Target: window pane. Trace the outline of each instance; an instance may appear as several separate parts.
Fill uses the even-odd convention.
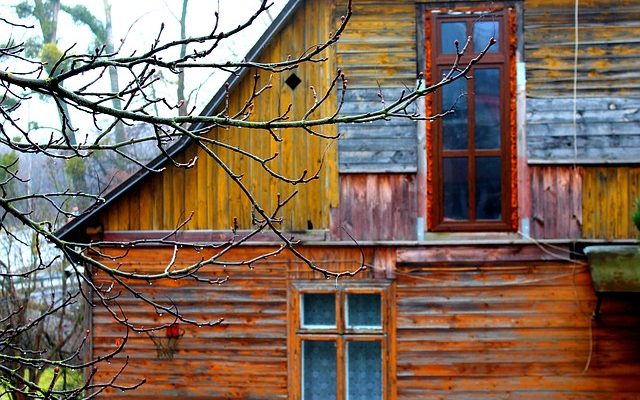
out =
[[[496,41],[496,43],[490,47],[488,53],[498,53],[500,49],[500,43],[499,38],[500,36],[499,21],[478,21],[473,23],[473,44],[475,52],[480,52],[488,45],[491,38],[493,37]]]
[[[347,294],[347,310],[346,317],[347,327],[352,328],[381,328],[381,296],[378,294]]]
[[[454,41],[458,39],[460,50],[465,44],[467,39],[466,26],[466,22],[443,22],[441,25],[441,49],[442,53],[449,54],[455,54],[456,52]]]
[[[476,157],[476,218],[486,220],[499,220],[501,217],[501,178],[500,157]]]
[[[303,399],[308,400],[328,400],[335,399],[337,390],[336,364],[336,343],[332,341],[303,341],[302,360],[302,378],[303,384],[302,390]]]
[[[459,157],[455,158],[443,158],[444,191],[444,215],[445,219],[456,220],[468,220],[468,214],[469,201],[468,190],[468,172],[467,157]]]
[[[332,293],[304,293],[302,296],[302,326],[307,327],[335,327],[336,323],[335,302],[335,295]]]
[[[467,83],[466,79],[462,78],[445,85],[442,89],[442,111],[444,112],[453,108],[454,112],[444,117],[442,122],[443,126],[443,143],[444,149],[466,149],[468,145],[468,132],[467,127],[468,111],[466,91],[467,93]]]
[[[498,149],[500,146],[500,77],[498,68],[475,69],[474,76],[475,125],[475,142],[476,148],[483,149]]]
[[[381,343],[377,341],[349,341],[347,345],[347,400],[369,400],[382,399],[382,360]]]

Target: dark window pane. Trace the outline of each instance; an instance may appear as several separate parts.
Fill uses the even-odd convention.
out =
[[[456,158],[443,158],[444,192],[444,218],[451,220],[468,220],[469,197],[468,192],[468,166],[466,157],[460,157]]]
[[[336,343],[332,341],[303,341],[302,358],[302,363],[303,399],[308,400],[318,400],[335,399],[337,390],[336,363]]]
[[[335,295],[332,293],[304,293],[302,296],[302,325],[305,327],[335,327],[336,322],[335,305]]]
[[[378,294],[347,294],[347,311],[346,318],[347,327],[352,328],[381,328],[381,296]]]
[[[456,52],[454,41],[458,39],[460,50],[465,44],[467,39],[466,26],[466,22],[443,22],[441,25],[441,49],[442,53],[449,54],[455,54]]]
[[[474,76],[475,126],[475,146],[479,149],[498,149],[500,146],[500,82],[499,69],[495,68],[475,69]]]
[[[499,36],[500,37],[499,21],[478,21],[473,23],[473,44],[475,52],[480,52],[488,45],[491,38],[493,37],[497,42],[489,48],[489,53],[498,53],[500,48]]]
[[[376,341],[349,341],[347,345],[347,400],[369,400],[382,399],[382,355],[380,342]]]
[[[484,220],[499,220],[501,217],[501,165],[499,157],[476,157],[476,218]]]
[[[453,108],[455,112],[444,117],[442,122],[443,126],[443,141],[444,149],[466,149],[468,146],[468,113],[467,98],[466,94],[467,90],[467,83],[466,79],[462,78],[445,85],[442,89],[442,111],[444,112]]]

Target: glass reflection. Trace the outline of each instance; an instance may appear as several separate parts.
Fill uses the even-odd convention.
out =
[[[497,42],[489,48],[488,53],[498,53],[500,50],[500,43],[499,39],[500,35],[499,25],[499,21],[478,21],[473,23],[473,44],[475,52],[480,52],[488,45],[491,38],[493,37]]]
[[[476,157],[476,218],[480,220],[497,220],[501,219],[501,163],[499,157]]]
[[[441,49],[442,53],[447,54],[456,54],[455,43],[454,45],[455,40],[458,40],[461,49],[465,44],[467,39],[466,26],[466,22],[443,22],[441,25]]]
[[[443,185],[444,205],[444,218],[450,220],[465,220],[469,219],[468,211],[469,205],[468,182],[468,174],[467,157],[458,157],[454,158],[443,158],[443,170],[444,181]]]
[[[466,149],[468,146],[468,109],[466,91],[467,93],[467,83],[466,79],[462,78],[445,85],[442,89],[442,111],[445,112],[453,108],[454,112],[444,117],[442,121],[443,127],[442,132],[444,149]]]
[[[498,68],[484,68],[475,70],[473,82],[474,86],[475,124],[475,146],[479,149],[496,149],[500,147],[500,78]]]

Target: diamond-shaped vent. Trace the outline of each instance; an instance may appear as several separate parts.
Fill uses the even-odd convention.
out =
[[[285,83],[293,90],[301,83],[301,79],[294,73],[293,73],[286,79]]]

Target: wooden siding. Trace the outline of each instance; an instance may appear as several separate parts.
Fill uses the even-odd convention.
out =
[[[338,142],[339,156],[339,169],[340,173],[371,172],[375,173],[394,172],[415,172],[417,168],[417,123],[408,119],[395,118],[389,121],[378,121],[362,124],[338,124],[338,130],[340,137]],[[388,89],[376,88],[374,89],[348,89],[345,94],[345,101],[341,110],[344,115],[364,113],[383,107],[382,97],[390,102],[400,97],[405,89]],[[416,111],[415,105],[406,111],[412,113]]]
[[[399,266],[397,273],[397,386],[399,399],[458,399],[462,400],[506,398],[529,399],[636,399],[640,390],[640,342],[636,336],[640,326],[640,310],[636,300],[604,300],[606,310],[600,323],[592,322],[591,315],[595,301],[588,273],[585,266],[557,263],[502,266],[443,267]]]
[[[391,380],[397,382],[397,399],[482,399],[507,397],[522,399],[633,399],[640,393],[640,303],[632,296],[605,298],[600,321],[591,320],[595,299],[586,265],[558,261],[536,261],[531,250],[503,260],[491,258],[491,247],[454,248],[433,248],[438,253],[458,250],[482,262],[461,265],[438,258],[402,255],[396,266],[389,256],[400,249],[362,247],[366,265],[382,266],[379,261],[388,262],[395,277],[395,307],[388,311],[396,323],[395,338],[389,345],[395,346],[395,359],[390,359]],[[230,277],[222,286],[201,284],[188,280],[142,283],[136,286],[162,303],[170,296],[186,317],[212,320],[223,316],[225,320],[220,326],[198,328],[181,325],[185,332],[172,361],[158,360],[151,340],[144,334],[131,334],[126,351],[99,367],[98,380],[107,379],[122,366],[125,356],[131,357],[126,372],[118,383],[127,384],[145,378],[147,383],[134,392],[109,391],[102,398],[154,399],[163,398],[206,399],[289,398],[287,343],[287,307],[291,307],[286,291],[294,281],[314,279],[327,283],[287,253],[255,264],[253,268],[206,268],[205,277]],[[303,252],[326,267],[338,270],[353,269],[361,259],[358,247],[303,247]],[[93,356],[97,357],[112,349],[124,332],[101,307],[93,308]],[[162,270],[172,255],[172,248],[131,249],[120,268],[142,272]],[[147,326],[171,320],[154,312],[132,296],[124,294],[120,298],[121,310],[131,321]],[[208,251],[179,250],[176,265],[183,265],[211,255]],[[252,257],[270,249],[254,247],[228,256],[228,260]],[[378,275],[373,268],[355,278],[369,280]],[[94,281],[99,285],[110,281],[102,274],[95,274]],[[117,284],[110,293],[121,292]]]
[[[133,286],[166,305],[170,297],[185,317],[205,321],[225,318],[220,326],[200,328],[181,324],[185,332],[172,361],[157,360],[155,347],[147,335],[131,333],[124,352],[107,363],[100,364],[96,381],[109,379],[122,365],[125,357],[130,357],[129,365],[118,383],[125,384],[145,379],[147,383],[134,392],[109,391],[101,398],[152,399],[287,399],[289,391],[287,373],[287,286],[289,280],[325,279],[316,273],[312,273],[299,261],[286,254],[253,264],[254,269],[229,267],[207,267],[202,277],[215,278],[229,277],[229,281],[221,286],[199,283],[192,279],[156,281],[151,285],[144,282]],[[93,309],[93,356],[97,357],[112,350],[124,331],[101,306]],[[120,268],[143,272],[162,271],[172,255],[172,249],[167,248],[131,249]],[[358,268],[361,258],[360,250],[356,248],[333,250],[306,248],[302,251],[324,267],[340,271]],[[147,326],[160,323],[171,323],[172,319],[159,315],[129,294],[121,294],[119,301],[123,313],[133,322]],[[200,261],[202,257],[212,256],[207,250],[198,253],[184,249],[177,254],[177,266]],[[264,248],[250,248],[242,253],[228,256],[227,260],[252,257],[274,249]],[[366,264],[373,264],[373,250],[364,248]],[[110,282],[102,273],[93,277],[97,285]],[[372,269],[353,279],[364,279],[372,277]],[[121,288],[116,284],[111,293],[121,292]]]
[[[533,161],[540,160],[565,163],[578,162],[629,162],[640,163],[640,98],[602,97],[582,97],[577,100],[577,112],[575,129],[573,122],[573,99],[567,98],[541,99],[533,98],[527,99],[527,148],[528,158]],[[577,140],[576,145],[577,151],[574,150],[574,133]]]
[[[578,96],[640,96],[640,46],[638,46],[640,35],[640,5],[637,1],[621,0],[609,0],[605,1],[581,1],[579,13],[579,33]],[[572,95],[574,60],[574,0],[537,0],[525,2],[524,19],[525,58],[527,71],[527,95],[533,97],[568,97]]]
[[[354,2],[352,19],[337,45],[336,55],[338,67],[342,69],[348,78],[349,84],[342,110],[344,114],[372,111],[383,106],[382,97],[388,103],[400,97],[402,90],[416,86],[416,36],[415,7],[412,1],[393,1],[367,0]],[[341,136],[339,143],[339,172],[415,172],[417,167],[416,122],[395,119],[367,124],[340,124],[337,129]],[[339,5],[335,12],[340,13],[342,9]],[[345,4],[345,0],[340,0],[338,4]]]
[[[640,167],[620,166],[602,166],[598,167],[584,167],[582,208],[583,212],[583,234],[584,238],[613,239],[640,238],[640,234],[631,220],[631,215],[640,194]]]
[[[340,208],[332,210],[331,233],[331,240],[349,240],[353,238],[357,240],[416,240],[417,192],[417,183],[414,175],[402,174],[347,174],[340,176]]]
[[[188,170],[171,167],[161,173],[153,174],[131,190],[98,218],[106,230],[156,230],[173,229],[194,211],[193,219],[184,229],[230,229],[236,217],[241,228],[251,228],[251,205],[236,184],[229,179],[219,166],[199,148],[191,146],[177,158],[181,163],[199,157],[195,166]],[[215,129],[209,133],[209,137],[251,152],[264,158],[278,152],[281,156],[269,164],[275,171],[296,179],[307,169],[311,175],[317,170],[324,155],[324,166],[320,178],[306,185],[291,186],[275,180],[262,170],[261,166],[234,152],[210,145],[219,157],[238,174],[244,174],[242,180],[268,214],[276,206],[276,194],[280,192],[284,198],[296,190],[300,192],[283,212],[284,228],[290,230],[308,229],[309,223],[316,228],[329,228],[329,207],[338,205],[337,172],[337,152],[335,144],[329,147],[330,141],[311,136],[300,130],[287,129],[278,133],[285,139],[278,143],[266,132],[232,128],[227,130]],[[255,103],[252,120],[269,120],[283,113],[292,103],[290,118],[300,118],[314,100],[308,88],[312,84],[320,94],[326,89],[335,71],[335,57],[332,48],[326,55],[330,61],[305,65],[292,72],[273,74],[273,88],[265,92]],[[262,57],[263,61],[280,61],[300,54],[312,45],[325,41],[334,26],[332,1],[308,1],[300,7],[289,23],[265,50]],[[230,94],[230,113],[240,110],[251,93],[253,82],[252,70]],[[335,96],[331,97],[315,115],[330,115],[336,109]],[[293,72],[303,81],[295,90],[291,90],[284,82]],[[259,82],[266,86],[272,74],[263,71]],[[336,134],[336,127],[330,126],[321,129],[326,134]]]
[[[353,17],[337,45],[336,55],[338,67],[342,68],[348,79],[350,88],[388,88],[413,87],[417,78],[416,69],[416,39],[415,6],[412,0],[359,0],[353,2]],[[337,0],[335,20],[341,15],[347,2],[343,0]]]
[[[582,168],[569,166],[529,166],[531,189],[531,211],[530,236],[536,238],[554,238],[577,239],[581,237],[582,219]]]

